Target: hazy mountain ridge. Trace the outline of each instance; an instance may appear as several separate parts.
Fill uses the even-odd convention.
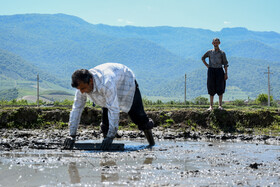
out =
[[[37,82],[37,76],[39,73],[39,81],[40,89],[44,90],[53,89],[57,89],[68,90],[65,89],[67,82],[60,79],[58,79],[42,70],[34,66],[20,57],[20,56],[14,54],[0,49],[0,90],[13,90],[16,88],[16,94],[12,94],[15,96],[19,96],[20,97],[27,93],[32,93],[36,90]],[[6,95],[8,94],[2,91],[2,95]],[[5,96],[5,98],[11,98],[6,96]]]
[[[172,52],[180,56],[187,58],[200,58],[205,50],[212,47],[211,42],[214,37],[220,37],[222,44],[222,48],[227,49],[233,49],[230,47],[236,47],[238,43],[246,41],[253,41],[261,43],[268,48],[273,48],[276,50],[280,50],[280,34],[275,32],[264,32],[250,31],[245,28],[225,28],[220,31],[216,32],[210,30],[200,29],[181,27],[170,27],[166,26],[158,27],[136,27],[132,26],[120,27],[111,26],[99,24],[100,25],[95,25],[95,31],[110,35],[116,37],[124,38],[127,37],[134,37],[147,39],[155,42],[166,48]],[[233,53],[232,57],[233,56],[239,57],[239,53]]]
[[[211,42],[213,37],[220,37],[222,42],[221,49],[225,51],[229,60],[229,77],[228,86],[237,87],[252,97],[267,90],[265,79],[267,75],[263,74],[268,64],[272,66],[274,73],[272,77],[272,82],[274,90],[274,96],[280,98],[280,93],[275,90],[280,90],[278,69],[280,62],[280,34],[273,32],[262,32],[250,31],[245,28],[226,28],[216,32],[210,30],[179,27],[136,27],[132,26],[118,27],[99,24],[95,25],[76,17],[62,14],[25,14],[27,15],[0,16],[0,48],[15,54],[24,60],[15,61],[24,61],[35,68],[31,73],[37,72],[49,74],[46,79],[67,89],[70,89],[70,77],[73,71],[79,68],[90,68],[105,62],[118,62],[128,65],[135,73],[143,94],[152,96],[183,97],[184,74],[187,73],[189,84],[189,99],[201,95],[207,94],[205,79],[206,79],[205,68],[200,59],[203,54],[212,47]],[[5,79],[14,80],[21,79],[30,80],[21,76],[7,77],[8,72],[20,67],[1,62],[0,82]]]
[[[0,49],[0,76],[17,80],[37,81],[37,74],[40,74],[40,79],[48,81],[53,82],[62,86],[65,84],[62,81],[58,80],[53,76],[48,74],[42,70],[39,69],[33,66],[27,62],[19,56],[9,52]]]
[[[274,98],[280,95],[280,82],[279,84],[280,76],[280,68],[278,63],[272,63],[268,61],[240,58],[233,57],[228,59],[231,63],[228,72],[229,79],[227,81],[227,89],[225,94],[227,99],[228,98],[232,100],[239,99],[244,99],[244,96],[234,95],[232,93],[230,87],[240,88],[242,92],[246,93],[247,97],[254,98],[258,95],[255,93],[267,93],[267,73],[266,75],[268,65],[270,65],[270,70],[274,73],[270,75],[271,89],[271,93],[274,97]],[[187,75],[187,98],[190,99],[198,96],[199,95],[207,95],[207,89],[206,85],[207,81],[207,69],[204,65],[203,67],[197,69],[188,74]],[[167,83],[165,87],[161,87],[157,92],[152,94],[155,95],[158,93],[164,93],[160,96],[166,96],[171,95],[174,97],[180,97],[181,100],[183,100],[184,90],[184,77],[180,76],[182,77],[171,80]],[[179,90],[175,93],[174,90]]]

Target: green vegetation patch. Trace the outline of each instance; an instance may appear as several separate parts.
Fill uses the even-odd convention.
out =
[[[6,100],[8,101],[18,98],[19,94],[19,93],[18,89],[14,88],[10,89],[4,90],[0,90],[0,97],[2,100]]]

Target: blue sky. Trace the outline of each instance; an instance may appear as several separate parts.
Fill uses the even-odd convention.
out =
[[[122,26],[126,25],[143,26],[162,26],[187,27],[209,29],[214,31],[218,31],[226,27],[245,27],[250,30],[259,31],[274,31],[280,33],[280,0],[0,0],[0,15],[7,15],[31,13],[45,13],[50,14],[59,13],[63,13],[76,16],[81,18],[88,22],[95,24],[101,23],[105,24]]]

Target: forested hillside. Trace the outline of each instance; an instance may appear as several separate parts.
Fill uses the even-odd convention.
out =
[[[37,75],[39,75],[39,84],[41,89],[44,90],[52,89],[67,90],[65,89],[67,82],[62,80],[58,79],[42,70],[32,65],[24,60],[19,56],[6,51],[0,49],[0,86],[1,84],[0,93],[1,99],[7,99],[9,100],[24,96],[25,94],[32,93],[36,90],[37,82]]]
[[[267,68],[269,64],[274,74],[271,77],[273,97],[280,99],[279,70],[280,60],[280,34],[273,32],[262,32],[250,31],[245,28],[226,28],[216,32],[210,30],[179,27],[139,27],[129,26],[121,27],[104,25],[100,24],[96,25],[88,23],[77,17],[61,14],[27,14],[23,15],[0,16],[0,76],[1,90],[15,88],[19,90],[20,95],[24,95],[28,91],[21,91],[22,89],[35,91],[36,74],[40,74],[42,82],[41,86],[45,90],[62,90],[74,93],[70,86],[70,77],[73,71],[79,68],[91,68],[99,64],[107,62],[115,62],[122,63],[130,67],[135,73],[143,94],[147,96],[163,96],[169,98],[182,100],[184,93],[184,74],[187,73],[187,85],[188,99],[207,94],[206,85],[206,69],[200,59],[207,50],[212,48],[211,42],[214,37],[221,38],[221,47],[226,53],[229,60],[229,74],[227,98],[231,100],[238,98],[256,97],[260,93],[267,92],[267,82],[266,75]]]
[[[32,81],[36,81],[37,79],[37,74],[40,74],[40,78],[43,80],[47,81],[52,82],[59,85],[63,85],[63,84],[60,80],[56,80],[55,77],[48,74],[46,72],[35,67],[21,58],[21,57],[6,51],[0,49],[0,75],[1,79],[5,80],[10,79],[23,80]]]
[[[271,89],[271,94],[275,96],[280,96],[280,85],[279,81],[280,77],[280,68],[278,63],[270,63],[267,61],[232,57],[229,58],[230,65],[228,69],[228,74],[229,78],[226,83],[227,85],[227,89],[225,95],[226,100],[245,99],[249,97],[253,100],[256,96],[256,93],[267,93],[267,73],[266,75],[268,65],[270,65],[270,69],[274,73],[270,75]],[[193,71],[187,75],[187,98],[193,98],[199,95],[207,95],[207,86],[206,88],[207,80],[206,81],[207,73],[207,68],[204,66],[200,68]],[[164,87],[158,87],[151,95],[157,95],[160,93],[165,93],[160,95],[163,96],[181,97],[181,101],[184,94],[184,75],[176,79],[171,80],[166,83]]]

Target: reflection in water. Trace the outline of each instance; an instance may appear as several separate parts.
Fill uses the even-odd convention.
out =
[[[105,160],[107,159],[100,161],[100,166],[102,167],[101,174],[101,182],[109,182],[118,181],[119,179],[119,174],[117,172],[116,167],[117,169],[116,162],[113,160]]]
[[[71,162],[69,165],[68,171],[71,183],[72,184],[76,184],[81,182],[81,178],[80,178],[78,170],[76,166],[76,162]]]
[[[141,179],[141,174],[142,176],[141,172],[140,172],[137,170],[132,170],[130,174],[132,175],[128,177],[129,180],[136,181],[140,181]],[[152,164],[152,162],[154,158],[150,157],[149,157],[145,158],[145,159],[143,163],[143,165],[148,165]],[[152,166],[143,166],[142,169],[143,167],[145,168],[149,168]]]
[[[88,152],[78,151],[73,152],[56,150],[28,150],[30,154],[26,154],[21,150],[0,151],[0,186],[153,186],[191,186],[205,186],[210,184],[218,186],[280,186],[279,178],[280,166],[279,143],[276,145],[266,145],[262,143],[219,141],[220,143],[215,142],[193,141],[176,141],[162,140],[150,150],[149,149],[137,151],[140,147],[138,142],[127,147],[130,151],[108,153],[99,151],[89,154]],[[261,164],[258,170],[250,168],[250,164]],[[55,156],[45,158],[46,153],[52,152]],[[63,158],[64,153],[69,153],[72,157]],[[210,142],[213,146],[209,146]]]
[[[153,158],[148,158],[150,157],[146,158],[143,163],[144,164],[152,164]]]
[[[119,180],[119,176],[118,173],[108,173],[102,172],[101,175],[101,182],[109,182],[118,181]]]
[[[107,160],[105,159],[100,162],[100,166],[107,167],[107,168],[111,166],[116,166],[116,162],[113,160]]]
[[[152,146],[144,145],[125,145],[124,147],[125,151],[136,151],[145,149],[150,148],[152,148]]]

